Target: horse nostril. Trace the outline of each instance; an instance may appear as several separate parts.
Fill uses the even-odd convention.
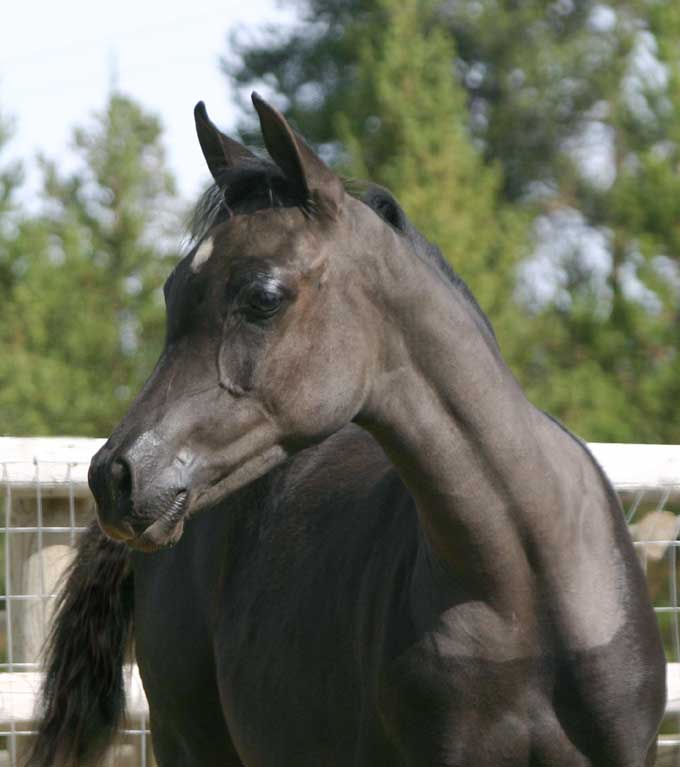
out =
[[[132,492],[132,474],[128,464],[123,458],[116,458],[111,465],[111,475],[113,487],[116,495],[123,501],[127,501],[131,498]]]

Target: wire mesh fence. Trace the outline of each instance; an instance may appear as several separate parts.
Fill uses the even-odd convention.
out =
[[[680,765],[680,700],[678,696],[680,688],[680,627],[678,597],[678,524],[680,517],[680,479],[677,488],[642,488],[624,498],[624,508],[639,557],[646,575],[649,593],[653,603],[669,664],[667,672],[668,694],[666,716],[661,728],[657,765]]]
[[[0,766],[19,767],[33,734],[36,695],[40,684],[40,652],[49,624],[59,578],[72,559],[75,542],[95,514],[87,486],[87,471],[90,457],[100,446],[101,440],[67,439],[22,439],[0,438],[0,557],[4,558],[0,570]],[[658,765],[680,765],[680,610],[678,592],[678,537],[680,517],[680,447],[635,445],[591,445],[593,451],[617,489],[647,579],[669,662],[669,695],[667,715],[662,728]],[[147,724],[147,707],[136,667],[130,666],[127,673],[128,711],[125,728],[100,767],[150,767],[154,764]]]
[[[49,625],[59,580],[74,555],[74,545],[94,516],[94,507],[87,485],[87,470],[91,456],[102,442],[98,440],[15,440],[0,437],[0,510],[2,514],[0,556],[4,560],[0,569],[0,766],[20,767],[34,734],[36,697],[41,683],[40,656]],[[125,726],[99,767],[150,767],[154,764],[147,722],[147,707],[136,666],[126,668],[128,707]]]

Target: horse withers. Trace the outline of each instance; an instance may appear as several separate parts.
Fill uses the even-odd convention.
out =
[[[641,767],[651,765],[665,700],[664,654],[644,580],[613,489],[581,441],[529,403],[503,361],[490,324],[462,281],[411,223],[388,191],[370,186],[361,199],[352,195],[275,109],[253,95],[271,162],[261,160],[214,127],[201,103],[195,108],[198,137],[215,185],[198,208],[194,246],[166,281],[167,337],[156,368],[123,420],[91,463],[90,478],[101,527],[86,534],[60,601],[50,647],[43,714],[32,766],[82,765],[106,744],[123,710],[121,669],[131,625],[150,710],[153,743],[160,767],[402,766],[491,767]]]

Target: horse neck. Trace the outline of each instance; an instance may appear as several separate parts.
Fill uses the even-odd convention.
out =
[[[574,568],[568,557],[583,566],[574,550],[565,552],[565,538],[586,534],[594,541],[585,566],[590,577],[595,577],[591,567],[592,554],[598,550],[606,567],[611,557],[611,498],[595,464],[577,441],[529,403],[501,357],[494,338],[473,303],[445,279],[433,265],[410,258],[410,262],[386,268],[380,275],[384,321],[384,353],[371,395],[359,422],[379,440],[415,499],[425,537],[435,557],[446,562],[467,594],[491,604],[507,615],[521,619],[523,610],[535,613],[536,581],[570,577]]]

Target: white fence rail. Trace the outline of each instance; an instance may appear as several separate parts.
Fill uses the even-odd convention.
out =
[[[93,504],[87,485],[87,470],[91,457],[104,440],[73,438],[0,438],[0,512],[4,512],[0,555],[4,554],[4,567],[0,569],[0,579],[4,571],[4,588],[0,596],[0,705],[0,767],[18,765],[31,737],[36,693],[40,683],[39,653],[49,621],[56,583],[72,557],[73,543],[93,516]],[[680,744],[680,633],[677,567],[680,512],[680,446],[599,444],[589,446],[618,491],[645,570],[668,656],[668,718],[664,729],[670,733],[661,737],[660,763],[673,764]],[[146,702],[136,669],[131,667],[128,674],[129,702],[127,725],[116,748],[107,757],[104,764],[120,767],[145,767],[153,763],[146,724]]]

